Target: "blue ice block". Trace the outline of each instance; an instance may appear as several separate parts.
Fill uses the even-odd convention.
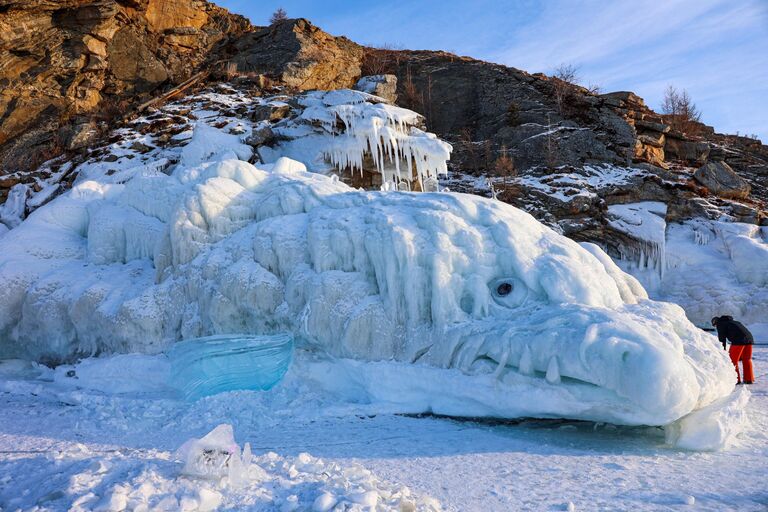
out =
[[[289,367],[293,351],[293,336],[286,334],[276,335],[220,335],[188,340],[176,343],[169,353],[171,368],[170,384],[181,392],[187,400],[194,400],[226,391],[241,390],[268,390],[280,381]]]

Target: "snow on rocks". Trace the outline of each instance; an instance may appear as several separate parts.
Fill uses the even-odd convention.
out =
[[[447,173],[447,165],[452,149],[449,144],[418,128],[423,122],[423,118],[415,112],[384,103],[382,99],[360,91],[339,90],[326,92],[321,91],[311,92],[299,97],[298,101],[303,109],[298,116],[278,123],[273,129],[277,135],[288,140],[279,144],[276,148],[261,148],[260,154],[265,162],[272,162],[282,155],[302,161],[312,170],[328,172],[328,164],[339,171],[363,172],[366,157],[371,159],[376,172],[382,174],[382,183],[418,182],[422,191],[426,180],[436,180],[439,175]]]
[[[623,270],[632,274],[642,283],[653,299],[669,301],[681,305],[690,319],[699,326],[708,327],[712,316],[731,315],[747,324],[762,323],[768,314],[768,228],[744,223],[697,219],[666,225],[661,218],[648,209],[647,203],[621,205],[627,213],[637,214],[642,210],[644,223],[638,222],[639,217],[620,225],[617,219],[611,224],[638,240],[647,240],[648,248],[656,248],[639,257],[619,258],[615,261]],[[628,254],[637,254],[636,250],[627,249]],[[658,270],[661,265],[664,270],[663,274]]]
[[[26,202],[31,190],[29,186],[25,184],[17,184],[10,189],[6,202],[0,205],[0,225],[4,225],[6,229],[15,227],[22,222],[26,215]]]
[[[609,205],[607,214],[608,224],[611,228],[627,235],[636,242],[618,248],[622,252],[618,258],[627,261],[627,265],[634,265],[640,272],[649,269],[657,274],[662,280],[666,267],[665,255],[666,227],[665,219],[668,205],[658,202],[647,201],[638,203]]]

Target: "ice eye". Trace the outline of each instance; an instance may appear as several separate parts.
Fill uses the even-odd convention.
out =
[[[494,302],[498,305],[507,308],[516,308],[526,303],[532,292],[525,283],[516,277],[507,276],[498,278],[488,283],[490,295]],[[532,298],[536,298],[535,293]]]
[[[511,283],[507,282],[502,282],[504,283],[499,284],[496,291],[498,296],[499,296],[503,297],[508,295],[513,291],[513,287]]]

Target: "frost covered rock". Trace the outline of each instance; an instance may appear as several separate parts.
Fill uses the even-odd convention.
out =
[[[25,184],[17,184],[10,189],[6,202],[0,205],[0,224],[4,224],[8,228],[13,228],[22,222],[26,215],[26,202],[30,195],[31,190],[29,186]]]
[[[447,162],[450,158],[452,147],[432,134],[422,131],[423,117],[413,111],[382,103],[381,99],[364,92],[349,90],[338,90],[328,92],[318,91],[308,93],[298,98],[300,113],[273,126],[272,131],[282,142],[273,148],[261,147],[258,152],[264,162],[271,163],[283,156],[298,160],[306,164],[310,170],[323,173],[344,172],[351,174],[377,173],[381,183],[395,189],[426,190],[425,181],[436,182],[438,176],[447,173]]]
[[[302,349],[326,358],[370,393],[399,388],[401,397],[414,397],[408,408],[461,415],[570,417],[633,424],[667,424],[728,394],[734,385],[731,365],[713,337],[696,329],[677,306],[647,300],[642,289],[602,258],[540,224],[529,215],[500,202],[462,194],[357,191],[329,176],[310,173],[302,163],[285,158],[257,167],[236,158],[240,148],[236,140],[223,139],[218,151],[188,150],[174,168],[161,171],[146,167],[139,173],[120,177],[94,174],[36,212],[0,240],[0,353],[59,361],[102,352],[161,352],[178,340],[220,333],[292,333]],[[369,367],[383,373],[380,380],[366,381]]]
[[[382,98],[393,104],[397,102],[397,76],[386,74],[384,75],[375,75],[362,77],[357,83],[355,87],[356,89]]]
[[[712,317],[727,314],[735,317],[748,324],[762,323],[768,314],[768,228],[744,223],[696,219],[666,224],[662,217],[665,206],[650,202],[609,206],[610,224],[613,229],[626,235],[626,245],[615,248],[618,253],[616,262],[622,269],[636,277],[654,299],[669,301],[681,305],[690,319],[699,326],[706,327]]]

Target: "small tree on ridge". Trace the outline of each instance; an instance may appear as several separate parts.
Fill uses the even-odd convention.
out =
[[[287,12],[281,6],[271,15],[270,20],[270,24],[273,25],[281,21],[288,19]]]
[[[701,118],[701,112],[694,103],[686,90],[679,90],[672,85],[667,85],[661,107],[662,112],[665,116],[666,121],[675,129],[684,133],[691,133],[695,131]]]

